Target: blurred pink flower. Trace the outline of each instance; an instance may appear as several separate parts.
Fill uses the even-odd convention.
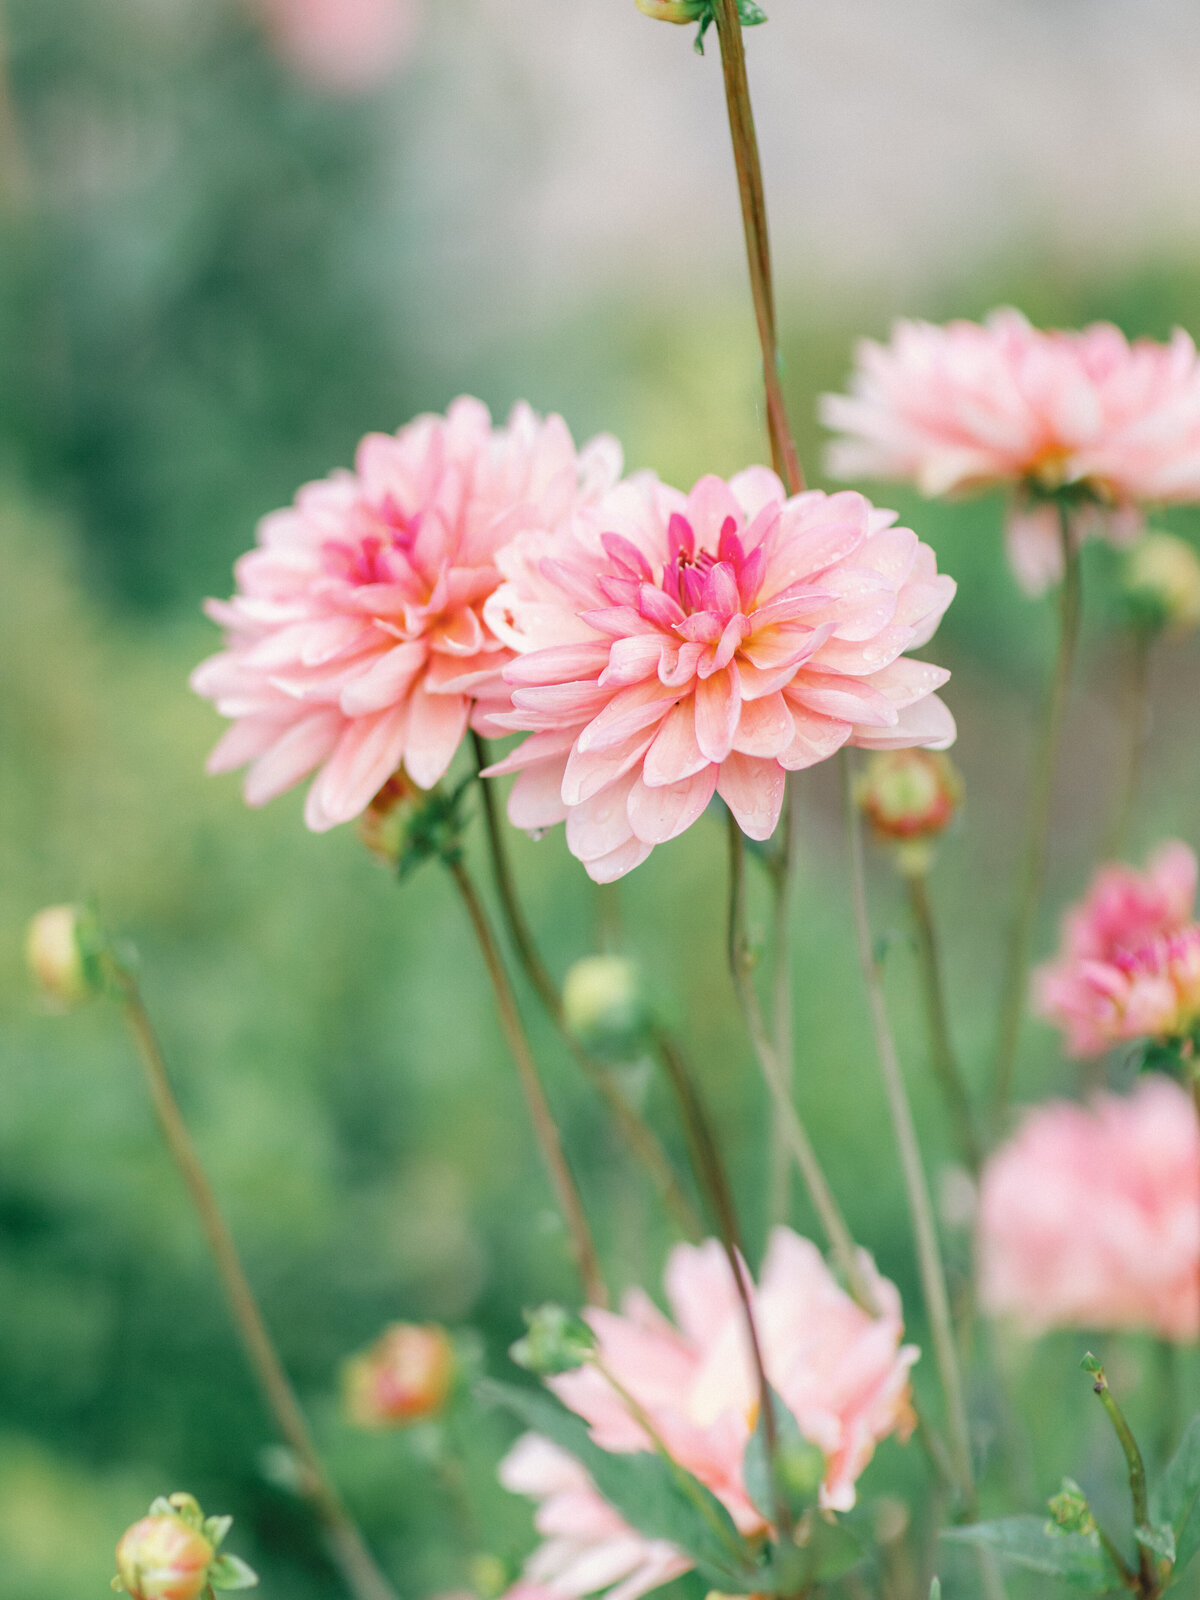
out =
[[[405,59],[415,43],[421,21],[422,0],[250,0],[273,47],[288,68],[319,89],[337,94],[365,91],[384,81]]]
[[[728,482],[707,476],[686,496],[648,477],[627,481],[553,531],[521,534],[497,558],[507,580],[484,607],[491,629],[519,654],[503,674],[512,688],[513,713],[499,722],[534,734],[493,771],[521,773],[508,802],[514,824],[537,831],[565,819],[568,846],[597,881],[617,879],[699,818],[715,791],[725,800],[745,834],[758,841],[771,836],[779,816],[786,772],[818,763],[847,743],[873,748],[946,747],[955,737],[953,718],[934,693],[949,673],[902,655],[929,640],[955,591],[952,579],[938,575],[932,550],[857,493],[808,493],[789,499],[774,473],[755,467]]]
[[[1118,1042],[1185,1033],[1200,1015],[1200,929],[1193,922],[1198,866],[1194,852],[1181,842],[1169,842],[1152,856],[1144,873],[1117,863],[1099,869],[1085,899],[1064,916],[1059,956],[1034,972],[1035,1010],[1064,1030],[1068,1052],[1076,1057],[1099,1054]]]
[[[816,1246],[782,1227],[773,1231],[759,1286],[750,1290],[770,1384],[827,1461],[821,1504],[844,1511],[855,1503],[855,1485],[882,1437],[910,1432],[909,1371],[919,1352],[901,1344],[903,1326],[898,1293],[864,1254],[861,1265],[881,1314],[869,1316],[837,1284]],[[670,1454],[721,1499],[744,1534],[762,1533],[768,1525],[745,1493],[742,1458],[756,1420],[758,1389],[735,1282],[722,1246],[711,1240],[700,1246],[678,1245],[669,1258],[665,1286],[674,1324],[638,1289],[628,1292],[621,1314],[588,1311],[603,1367],[646,1414]],[[527,1576],[564,1596],[581,1596],[617,1582],[620,1600],[646,1592],[691,1565],[680,1552],[637,1536],[600,1498],[583,1469],[538,1436],[526,1436],[501,1468],[507,1486],[541,1501],[536,1525],[547,1539],[528,1565]],[[560,1400],[588,1421],[595,1443],[614,1454],[647,1451],[652,1442],[609,1379],[592,1365],[548,1381]]]
[[[207,610],[227,631],[226,649],[196,668],[191,685],[234,721],[208,761],[212,773],[251,764],[244,784],[247,803],[260,806],[318,770],[304,813],[309,827],[319,832],[359,815],[401,764],[418,787],[429,789],[445,775],[470,721],[486,730],[486,709],[476,698],[497,683],[505,649],[483,622],[483,604],[499,580],[495,552],[515,531],[552,525],[620,476],[620,447],[603,437],[578,453],[560,416],[541,419],[521,404],[505,426],[496,429],[481,402],[460,398],[444,417],[422,416],[393,436],[369,435],[358,448],[355,472],[343,471],[301,489],[292,507],[262,519],[258,546],[236,564],[238,593],[230,602],[209,602]]]
[[[979,324],[959,320],[943,326],[900,320],[888,345],[863,341],[849,395],[824,396],[823,420],[841,436],[830,448],[829,468],[837,477],[911,480],[925,495],[938,496],[1002,484],[1015,490],[1009,529],[1010,556],[1019,580],[1031,593],[1039,592],[1062,575],[1058,510],[1043,496],[1068,487],[1081,491],[1072,519],[1076,538],[1099,532],[1119,544],[1139,533],[1143,505],[1200,500],[1200,361],[1190,336],[1177,329],[1168,345],[1145,339],[1130,342],[1110,324],[1094,324],[1078,332],[1038,331],[1014,310],[999,310]]]
[[[1193,1341],[1200,1330],[1200,1134],[1189,1094],[1170,1079],[1152,1073],[1127,1097],[1100,1093],[1087,1108],[1062,1101],[1029,1111],[1014,1138],[990,1159],[982,1179],[979,1230],[979,1263],[982,1304],[992,1316],[1012,1319],[1030,1336],[1059,1327],[1112,1330],[1143,1329],[1176,1341]]]

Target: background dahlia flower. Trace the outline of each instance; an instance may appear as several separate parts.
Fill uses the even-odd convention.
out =
[[[347,95],[368,90],[385,81],[410,53],[420,29],[422,0],[250,0],[277,55],[290,70],[324,92]]]
[[[1074,535],[1101,533],[1120,544],[1140,532],[1143,505],[1200,501],[1200,363],[1191,337],[1177,329],[1168,345],[1142,338],[1131,342],[1112,324],[1094,324],[1078,332],[1035,330],[1019,312],[1007,309],[994,312],[981,324],[958,320],[943,326],[908,320],[896,322],[890,343],[861,342],[849,394],[823,396],[822,419],[841,436],[829,449],[829,470],[843,479],[893,479],[913,482],[925,495],[939,496],[999,485],[1015,490],[1009,524],[1009,555],[1020,583],[1033,594],[1063,575],[1059,511],[1045,496],[1065,490],[1077,492],[1071,516]]]
[[[505,660],[504,647],[483,622],[483,604],[500,579],[495,552],[516,530],[552,526],[619,477],[620,451],[614,440],[600,437],[578,454],[561,417],[540,418],[523,404],[497,429],[482,403],[464,397],[442,416],[422,416],[393,435],[368,435],[358,448],[355,468],[303,487],[292,506],[262,519],[257,548],[238,560],[236,596],[205,608],[226,630],[226,648],[196,669],[191,686],[234,722],[209,758],[211,773],[249,765],[244,792],[249,805],[262,805],[316,771],[304,812],[309,827],[319,832],[359,815],[401,764],[415,784],[428,790],[446,773],[470,721],[486,732],[486,708],[476,703]]]
[[[1166,1037],[1188,1031],[1200,1014],[1200,928],[1193,922],[1198,860],[1188,845],[1175,841],[1162,846],[1150,859],[1144,873],[1118,863],[1099,869],[1084,900],[1067,912],[1063,920],[1059,955],[1034,973],[1034,1004],[1038,1013],[1064,1030],[1067,1053],[1077,1057],[1097,1055],[1117,1043],[1145,1037]]]
[[[769,838],[780,815],[786,773],[824,760],[846,743],[873,748],[949,745],[956,734],[952,716],[934,692],[949,674],[903,654],[929,640],[954,593],[954,581],[937,573],[933,551],[858,494],[809,492],[789,499],[775,474],[756,467],[729,481],[705,476],[687,496],[648,477],[628,480],[554,529],[521,533],[497,558],[506,578],[483,612],[493,631],[519,655],[504,672],[514,709],[498,723],[534,734],[492,771],[521,773],[508,802],[513,824],[534,831],[565,820],[568,846],[598,882],[618,878],[697,820],[716,791],[751,839]]]
[[[836,1282],[816,1246],[785,1228],[773,1231],[758,1286],[750,1291],[770,1384],[827,1461],[820,1503],[837,1511],[854,1506],[857,1480],[883,1437],[910,1432],[909,1371],[919,1352],[902,1344],[903,1326],[898,1293],[863,1254],[863,1271],[881,1313],[874,1317],[860,1308]],[[669,1257],[664,1286],[674,1322],[667,1319],[641,1290],[629,1291],[620,1314],[597,1310],[586,1312],[604,1368],[644,1411],[670,1454],[721,1499],[744,1535],[764,1532],[767,1524],[745,1493],[741,1464],[757,1411],[758,1386],[733,1275],[720,1243],[711,1240],[700,1246],[678,1245]],[[506,1485],[541,1502],[537,1524],[546,1541],[531,1559],[526,1576],[566,1596],[583,1595],[619,1582],[619,1600],[630,1600],[692,1564],[681,1552],[635,1535],[600,1498],[583,1469],[537,1435],[521,1439],[501,1470]],[[599,1447],[619,1454],[652,1449],[652,1443],[613,1385],[594,1365],[548,1380],[560,1400],[587,1420]]]
[[[1087,1107],[1060,1101],[1029,1111],[1014,1138],[991,1157],[982,1177],[978,1247],[982,1305],[992,1316],[1011,1319],[1030,1336],[1052,1329],[1147,1330],[1169,1340],[1192,1341],[1200,1331],[1200,1134],[1189,1094],[1168,1077],[1150,1073],[1128,1097],[1101,1093]]]

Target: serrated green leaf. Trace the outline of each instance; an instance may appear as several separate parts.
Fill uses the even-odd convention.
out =
[[[1174,1532],[1175,1552],[1172,1582],[1180,1575],[1200,1548],[1200,1414],[1190,1421],[1179,1446],[1150,1495],[1151,1519],[1156,1524],[1168,1524]]]
[[[970,1544],[992,1550],[999,1556],[1023,1567],[1056,1577],[1073,1587],[1094,1594],[1104,1594],[1122,1586],[1115,1569],[1103,1552],[1096,1534],[1070,1533],[1058,1529],[1041,1517],[1025,1515],[944,1531],[942,1536],[945,1540]]]
[[[548,1394],[487,1380],[477,1386],[477,1396],[483,1403],[502,1407],[518,1417],[524,1424],[574,1457],[588,1472],[601,1496],[636,1530],[649,1538],[667,1541],[691,1556],[706,1578],[728,1593],[759,1590],[761,1573],[739,1535],[727,1510],[708,1489],[682,1468],[653,1453],[611,1454],[595,1446],[586,1423]]]
[[[221,1591],[243,1590],[257,1586],[259,1580],[257,1575],[248,1564],[235,1555],[226,1553],[220,1556],[211,1564],[208,1574],[208,1582],[213,1589]]]

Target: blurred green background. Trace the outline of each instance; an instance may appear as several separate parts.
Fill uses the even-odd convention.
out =
[[[578,438],[613,429],[631,462],[681,482],[761,457],[755,350],[740,272],[687,264],[643,276],[633,247],[626,268],[506,302],[503,271],[469,222],[476,195],[427,136],[451,58],[469,45],[473,7],[449,1],[429,44],[371,94],[335,97],[288,73],[247,13],[171,0],[13,0],[4,12],[8,91],[0,224],[0,1439],[0,1596],[68,1600],[105,1592],[116,1537],[155,1494],[183,1487],[238,1519],[233,1547],[261,1569],[264,1595],[317,1600],[341,1590],[271,1454],[272,1431],[242,1364],[195,1222],[159,1144],[120,1019],[101,1005],[58,1019],[40,1014],[20,962],[24,922],[44,903],[89,897],[133,940],[179,1094],[333,1470],[405,1597],[463,1586],[465,1546],[416,1438],[356,1436],[337,1409],[337,1365],[393,1318],[477,1328],[497,1370],[526,1305],[573,1294],[561,1238],[461,909],[434,867],[398,887],[345,829],[317,838],[303,830],[299,794],[252,814],[231,779],[202,775],[218,719],[187,692],[188,670],[216,644],[198,603],[223,592],[258,516],[351,455],[356,438],[473,390],[502,415],[517,396],[566,415]],[[1052,635],[1049,607],[1020,599],[1005,568],[996,503],[936,508],[888,494],[961,584],[931,656],[950,667],[969,805],[935,875],[958,1038],[975,1083],[981,1083],[1032,714]],[[1111,316],[1133,334],[1200,328],[1200,270],[1183,244],[1092,259],[1034,242],[1016,210],[1006,244],[940,271],[850,281],[781,264],[788,389],[806,462],[819,472],[814,396],[844,380],[853,339],[901,313],[974,315],[1003,300],[1056,323]],[[804,775],[806,822],[796,919],[797,1091],[853,1227],[903,1289],[915,1339],[923,1324],[896,1165],[854,965],[834,774]],[[726,1144],[752,1242],[761,1243],[766,1189],[765,1106],[724,975],[722,830],[707,818],[620,886],[622,946],[642,964],[648,993],[689,1037]],[[1051,888],[1040,948],[1093,861],[1115,783],[1124,663],[1109,552],[1088,551],[1089,623],[1060,786]],[[576,1072],[530,1008],[534,1035],[614,1282],[657,1284],[670,1235]],[[1114,1452],[1076,1369],[1083,1340],[1057,1339],[1004,1358],[1032,1425],[1022,1486],[1031,1510],[1071,1471],[1105,1498],[1119,1492]],[[1200,843],[1196,643],[1162,649],[1138,850],[1171,832]],[[603,908],[558,835],[512,845],[535,924],[558,969],[598,947]],[[531,1544],[528,1510],[493,1486],[506,1423],[462,1421],[471,1492],[494,1553],[517,1560]],[[935,1181],[949,1161],[947,1130],[927,1076],[903,938],[887,958],[906,1061]],[[631,9],[614,46],[648,45],[703,85],[720,132],[713,62],[695,63],[681,34],[640,22]],[[1048,1033],[1028,1028],[1020,1068],[1026,1098],[1074,1087]],[[1108,1352],[1138,1418],[1156,1401],[1156,1353],[1132,1340]],[[926,1492],[921,1456],[888,1444],[864,1484],[865,1495]],[[723,264],[736,259],[738,221],[726,159],[703,180]],[[506,160],[532,163],[557,133],[504,82],[513,106]],[[430,286],[429,260],[459,258],[455,281],[485,333],[467,335]],[[635,1065],[629,1082],[680,1161],[682,1146],[662,1087]],[[972,1396],[991,1463],[1005,1410],[978,1362]],[[903,908],[884,862],[876,862],[878,927],[903,929]],[[483,83],[512,65],[477,49],[471,72]],[[538,48],[515,28],[511,46],[536,78]],[[949,1590],[966,1595],[977,1580],[946,1561]],[[968,1242],[948,1234],[960,1283]]]

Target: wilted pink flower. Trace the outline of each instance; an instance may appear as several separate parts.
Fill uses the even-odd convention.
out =
[[[729,482],[707,476],[686,496],[649,478],[628,480],[555,531],[521,534],[497,558],[507,579],[484,608],[493,630],[520,655],[504,670],[515,709],[502,723],[534,734],[493,771],[521,771],[508,802],[511,821],[534,831],[566,819],[567,844],[597,882],[618,878],[696,821],[716,791],[751,839],[769,838],[779,817],[786,773],[822,761],[846,743],[876,748],[950,744],[954,721],[934,692],[949,673],[902,655],[929,640],[954,592],[954,581],[938,574],[932,550],[857,493],[807,493],[789,499],[775,474],[755,467]]]
[[[617,1454],[650,1450],[652,1442],[616,1388],[617,1384],[642,1408],[669,1453],[722,1500],[743,1534],[763,1533],[768,1525],[745,1493],[742,1460],[758,1411],[758,1386],[733,1275],[721,1245],[711,1240],[700,1246],[678,1245],[667,1262],[666,1291],[673,1323],[638,1289],[627,1294],[621,1315],[593,1309],[586,1316],[597,1338],[599,1364],[617,1381],[615,1385],[593,1364],[548,1381],[561,1400],[588,1421],[596,1444]],[[839,1287],[815,1245],[782,1228],[773,1231],[759,1287],[750,1289],[765,1367],[772,1387],[827,1462],[820,1502],[837,1511],[854,1505],[856,1482],[881,1438],[910,1431],[909,1371],[918,1351],[901,1343],[903,1328],[898,1294],[864,1254],[861,1262],[880,1315],[867,1314]],[[643,1593],[691,1565],[683,1554],[635,1535],[599,1496],[584,1471],[539,1437],[526,1436],[502,1468],[507,1486],[542,1501],[537,1524],[547,1541],[529,1563],[528,1576],[565,1596],[581,1596],[618,1582],[621,1600]]]
[[[1144,339],[1131,342],[1110,324],[1094,324],[1079,332],[1037,331],[1015,310],[999,310],[980,324],[957,320],[942,327],[915,321],[897,322],[889,345],[863,341],[849,395],[825,395],[822,418],[842,436],[830,449],[830,469],[839,477],[907,480],[932,497],[1002,484],[1016,490],[1009,527],[1010,555],[1018,577],[1030,592],[1038,592],[1062,575],[1059,511],[1043,496],[1066,488],[1079,491],[1072,519],[1075,537],[1098,532],[1121,544],[1138,533],[1144,504],[1200,501],[1200,363],[1191,337],[1178,330],[1167,345]]]
[[[1200,1330],[1200,1137],[1190,1096],[1169,1078],[1152,1073],[1128,1097],[1098,1094],[1088,1107],[1056,1101],[1028,1113],[1014,1138],[990,1159],[982,1179],[979,1236],[981,1302],[992,1316],[1012,1319],[1030,1335],[1060,1327],[1146,1330],[1175,1341],[1193,1341]]]
[[[318,88],[333,93],[352,93],[369,89],[384,81],[401,63],[414,45],[421,20],[422,0],[250,0],[277,54],[291,70]]]
[[[1197,861],[1194,852],[1181,842],[1170,842],[1153,854],[1144,873],[1117,863],[1099,869],[1086,898],[1064,916],[1059,956],[1034,973],[1035,1006],[1040,1014],[1063,1029],[1070,1055],[1095,1056],[1117,1043],[1144,1037],[1167,1037],[1187,1032],[1200,1015],[1200,928],[1192,922],[1197,883]]]
[[[210,756],[210,772],[251,765],[244,785],[248,804],[261,805],[320,769],[308,795],[305,821],[318,832],[359,815],[401,764],[420,788],[431,788],[445,774],[468,726],[476,694],[497,678],[505,650],[483,622],[483,604],[499,580],[495,552],[515,531],[552,525],[619,476],[621,455],[614,440],[599,438],[578,455],[561,417],[538,418],[526,405],[517,406],[505,427],[493,428],[486,406],[460,398],[445,416],[423,416],[393,435],[369,435],[358,448],[356,467],[301,489],[292,508],[271,514],[259,526],[259,545],[236,564],[238,594],[229,602],[209,602],[208,613],[228,630],[226,649],[197,668],[191,685],[235,722]],[[486,729],[486,712],[475,706],[475,727]]]

